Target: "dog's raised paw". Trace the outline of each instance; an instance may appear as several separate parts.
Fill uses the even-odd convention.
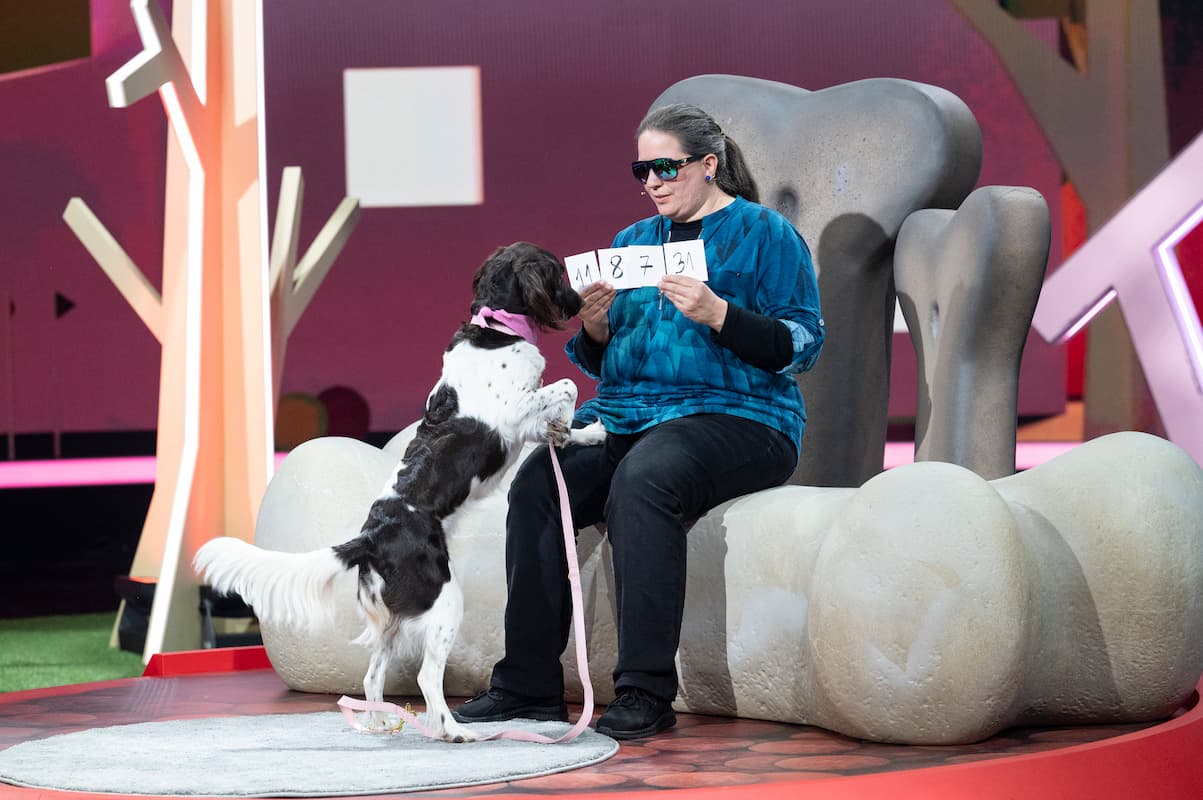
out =
[[[546,434],[546,440],[557,447],[562,447],[570,440],[570,430],[567,422],[560,420],[552,420],[547,423]]]
[[[582,428],[575,428],[570,431],[569,441],[574,444],[588,446],[596,445],[601,443],[605,440],[607,433],[602,422],[599,419]]]

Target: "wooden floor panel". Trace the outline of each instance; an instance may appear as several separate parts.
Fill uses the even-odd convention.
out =
[[[646,792],[658,790],[781,784],[946,766],[1051,751],[1140,731],[1149,725],[1125,725],[1051,729],[1033,728],[1010,730],[981,743],[963,746],[915,747],[862,742],[817,728],[779,723],[681,714],[676,728],[655,738],[622,744],[618,754],[601,764],[565,773],[516,782],[444,791],[409,794],[404,797],[502,797],[513,794],[555,796],[581,793]],[[335,711],[336,697],[289,691],[272,670],[257,670],[173,677],[149,677],[82,686],[0,695],[0,749],[28,740],[96,727],[194,717]],[[389,698],[399,703],[409,699],[420,710],[420,698]]]

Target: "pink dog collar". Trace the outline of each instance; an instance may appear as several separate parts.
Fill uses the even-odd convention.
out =
[[[482,306],[478,312],[471,318],[471,323],[483,327],[490,327],[496,329],[498,324],[534,345],[536,341],[536,334],[528,316]]]

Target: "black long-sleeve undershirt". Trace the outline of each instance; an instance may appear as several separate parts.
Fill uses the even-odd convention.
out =
[[[786,325],[779,320],[744,309],[728,302],[727,313],[721,331],[709,333],[714,341],[751,365],[772,372],[778,372],[790,364],[793,357],[792,338]],[[599,375],[606,345],[595,341],[581,328],[574,342],[575,355],[589,373]]]

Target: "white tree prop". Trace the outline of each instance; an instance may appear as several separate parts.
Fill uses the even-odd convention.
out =
[[[220,534],[252,539],[258,506],[273,469],[273,422],[287,339],[358,221],[358,201],[344,199],[298,264],[297,251],[302,185],[299,167],[284,169],[270,267],[267,258],[266,194],[261,181],[265,161],[261,97],[262,5],[241,0],[175,0],[171,30],[157,2],[131,0],[131,8],[144,50],[105,81],[111,107],[126,107],[157,91],[169,120],[161,294],[80,197],[69,200],[64,219],[162,346],[155,490],[130,572],[133,578],[157,581],[143,659],[159,652],[196,648],[200,642],[197,583],[190,562],[199,545]]]

